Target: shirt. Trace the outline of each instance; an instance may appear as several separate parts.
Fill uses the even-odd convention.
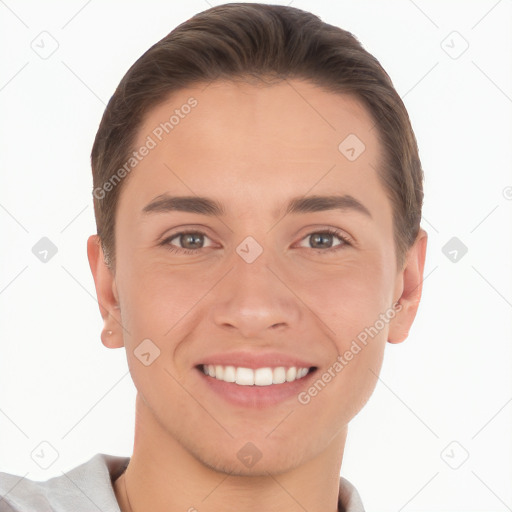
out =
[[[0,472],[0,512],[121,512],[114,491],[113,482],[123,473],[131,458],[99,453],[87,461],[63,474],[44,481],[35,481],[16,475]],[[346,478],[340,477],[340,486],[338,508],[339,512],[365,512],[359,495],[355,487]]]

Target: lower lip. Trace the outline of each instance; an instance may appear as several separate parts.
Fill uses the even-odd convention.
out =
[[[207,375],[201,369],[196,368],[201,378],[211,390],[233,405],[258,409],[278,404],[291,399],[297,400],[299,393],[307,388],[312,377],[316,373],[316,369],[310,372],[303,378],[290,382],[265,386],[247,385],[239,385],[235,383],[230,383],[216,379]]]

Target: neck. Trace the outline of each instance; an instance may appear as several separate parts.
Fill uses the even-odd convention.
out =
[[[215,466],[185,448],[180,441],[169,434],[148,412],[147,407],[137,394],[135,437],[133,454],[127,469],[114,483],[114,490],[122,512],[141,512],[148,509],[157,512],[176,510],[191,512],[258,512],[262,510],[285,512],[336,512],[338,508],[339,476],[346,435],[346,428],[334,437],[324,450],[312,458],[284,471],[275,471],[261,464],[259,472],[251,474],[239,474],[231,469],[219,470],[220,464]],[[289,460],[294,460],[295,454],[289,454]]]

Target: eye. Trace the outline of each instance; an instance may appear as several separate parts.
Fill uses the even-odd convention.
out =
[[[329,253],[333,251],[341,250],[346,245],[351,245],[349,238],[341,232],[334,229],[328,228],[323,230],[310,233],[302,240],[308,242],[314,247],[309,247],[315,251],[319,251],[322,253]],[[333,244],[332,238],[336,238],[341,242],[333,246]]]
[[[204,248],[204,239],[207,238],[206,234],[198,231],[194,231],[190,232],[182,232],[176,233],[165,239],[159,244],[165,246],[172,252],[176,252],[186,254],[196,254],[200,249]],[[170,243],[177,238],[181,248]]]
[[[193,255],[199,253],[201,249],[213,246],[211,244],[204,246],[204,240],[209,238],[205,233],[198,231],[188,231],[175,233],[163,240],[159,245],[165,246],[169,251],[177,253]],[[301,240],[306,241],[309,239],[309,243],[313,245],[310,249],[324,253],[330,253],[344,248],[342,247],[352,245],[349,238],[340,231],[329,228],[310,233]],[[332,238],[336,238],[341,242],[333,246]],[[173,244],[173,240],[177,240],[179,247]]]

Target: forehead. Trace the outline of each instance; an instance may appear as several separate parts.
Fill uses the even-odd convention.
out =
[[[235,191],[241,208],[249,197],[275,195],[276,206],[280,201],[280,194],[291,196],[330,192],[341,185],[354,192],[360,192],[373,202],[384,195],[375,173],[380,161],[380,149],[372,117],[359,100],[349,95],[332,93],[307,82],[286,80],[272,85],[259,85],[221,81],[198,85],[177,91],[147,113],[137,133],[135,149],[151,145],[150,149],[131,174],[127,186],[138,189],[137,196],[147,203],[156,196],[167,192],[216,196],[219,200],[236,201],[228,192]]]
[[[358,98],[352,95],[332,93],[306,81],[284,80],[272,85],[225,81],[216,81],[206,84],[199,84],[173,93],[166,100],[147,112],[138,132],[136,145],[141,145],[149,134],[161,145],[179,143],[183,137],[189,139],[190,135],[188,128],[194,130],[194,143],[204,145],[210,142],[212,151],[223,135],[229,132],[234,141],[241,143],[236,148],[245,155],[257,151],[259,143],[268,146],[270,140],[284,152],[291,146],[295,153],[299,149],[296,142],[300,138],[309,140],[309,144],[303,148],[310,158],[314,158],[317,152],[321,150],[323,159],[328,146],[338,157],[340,137],[355,133],[366,146],[377,145],[374,122],[370,114]]]

